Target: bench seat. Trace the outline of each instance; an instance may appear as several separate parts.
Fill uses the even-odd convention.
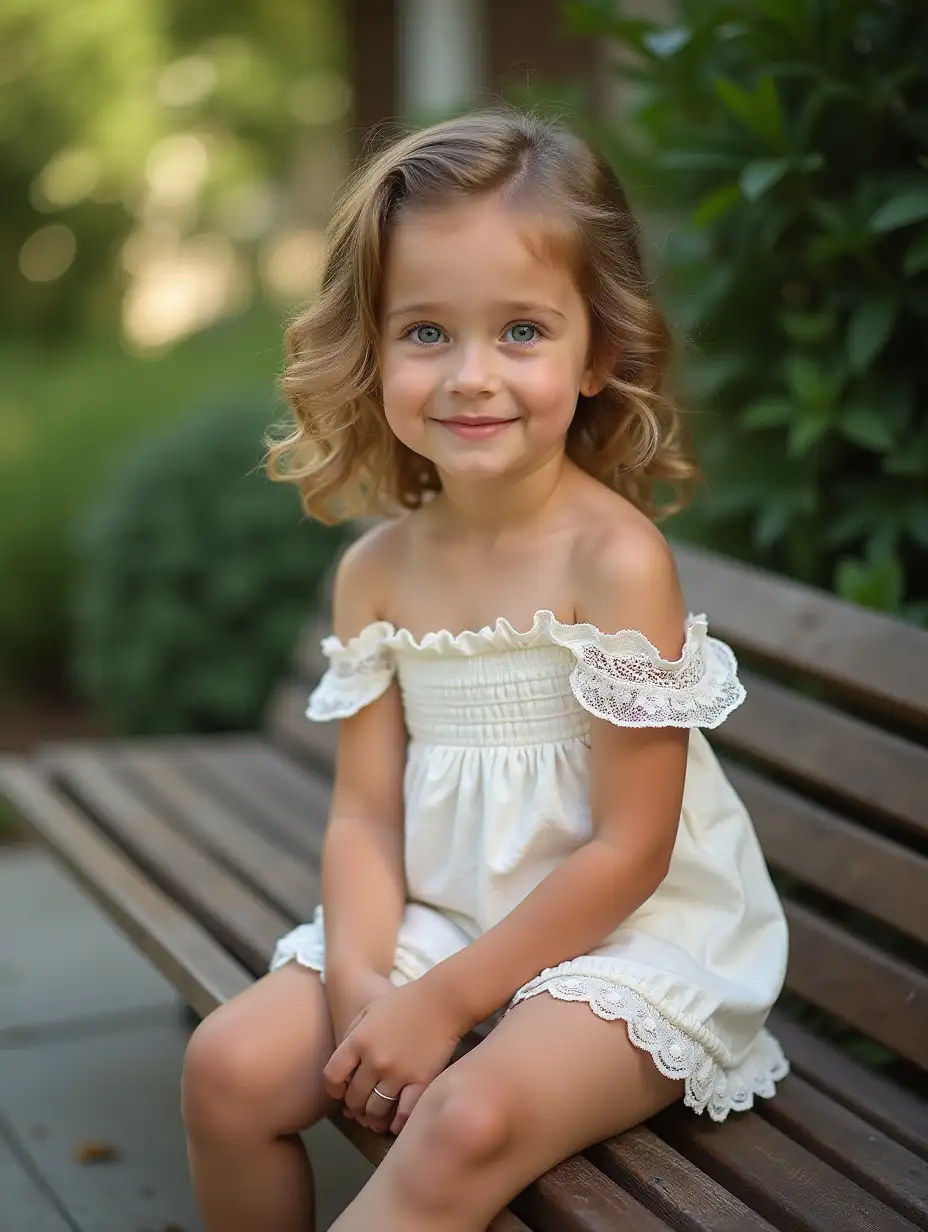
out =
[[[928,635],[688,548],[681,555],[681,570],[691,606],[708,607],[712,631],[733,641],[749,661],[747,702],[716,734],[729,774],[751,810],[768,858],[783,882],[792,940],[787,1008],[775,1010],[772,1024],[793,1064],[776,1097],[719,1125],[680,1107],[558,1166],[527,1189],[491,1225],[494,1232],[534,1229],[641,1232],[669,1228],[705,1232],[897,1232],[928,1227],[928,1110],[923,1079],[928,1066],[928,912],[928,816],[926,812]],[[0,759],[0,791],[201,1017],[264,973],[277,937],[310,915],[320,896],[319,861],[329,798],[334,731],[303,719],[307,687],[320,668],[311,630],[298,656],[298,675],[276,694],[263,735],[55,743],[31,759]],[[893,1053],[902,1083],[862,1064],[832,1040],[837,1019]],[[866,637],[891,632],[922,657],[920,669],[893,644],[897,667],[865,675]],[[335,1114],[333,1122],[369,1160],[379,1163],[390,1142]],[[792,1017],[795,997],[820,1011],[826,1030],[814,1030]],[[795,691],[798,677],[817,681],[817,692]]]

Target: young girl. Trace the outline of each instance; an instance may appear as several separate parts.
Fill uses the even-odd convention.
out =
[[[201,1024],[189,1047],[183,1093],[192,1175],[209,1232],[303,1232],[312,1225],[313,1181],[297,1134],[341,1102],[358,1122],[399,1136],[374,1176],[333,1226],[340,1232],[478,1232],[533,1178],[587,1145],[629,1129],[676,1100],[719,1121],[772,1092],[787,1063],[763,1024],[785,976],[787,928],[749,819],[698,728],[715,728],[744,698],[730,650],[708,636],[704,617],[686,617],[670,550],[652,522],[657,485],[691,477],[677,412],[662,389],[670,345],[639,259],[636,226],[612,173],[573,135],[530,117],[496,112],[452,120],[396,142],[358,175],[333,220],[320,296],[289,331],[285,384],[297,431],[271,448],[271,473],[300,484],[308,513],[331,520],[377,509],[400,510],[349,549],[337,574],[328,670],[308,703],[310,720],[341,720],[336,779],[323,860],[323,911],[280,941],[269,976]],[[505,1015],[469,1054],[447,1066],[461,1038],[505,1008]]]

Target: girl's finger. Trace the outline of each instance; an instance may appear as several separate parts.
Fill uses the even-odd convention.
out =
[[[362,1060],[352,1076],[348,1084],[344,1099],[345,1105],[354,1116],[363,1122],[366,1116],[367,1105],[374,1086],[383,1076],[375,1072],[368,1061]]]
[[[401,1131],[426,1088],[426,1084],[410,1084],[403,1088],[402,1092],[391,1123],[389,1129],[392,1134],[398,1135]]]
[[[361,1060],[358,1048],[348,1038],[335,1050],[324,1068],[323,1075],[328,1095],[337,1100],[342,1100],[353,1075],[357,1069]]]
[[[380,1081],[371,1093],[366,1106],[366,1118],[368,1125],[376,1131],[383,1133],[387,1131],[397,1109],[400,1092],[396,1090],[396,1098],[390,1099],[385,1097],[394,1094],[394,1090],[384,1081]]]

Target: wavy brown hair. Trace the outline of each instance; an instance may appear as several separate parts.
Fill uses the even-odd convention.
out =
[[[296,419],[267,438],[267,470],[272,479],[298,483],[306,513],[328,523],[365,514],[417,507],[441,485],[433,464],[397,440],[384,417],[378,365],[378,319],[386,244],[398,214],[405,209],[451,203],[494,192],[506,206],[540,218],[552,256],[567,261],[589,309],[593,360],[606,384],[594,397],[580,395],[567,440],[567,454],[581,467],[653,517],[674,509],[697,472],[686,443],[680,412],[665,388],[672,347],[669,328],[654,300],[640,259],[638,226],[614,173],[581,139],[563,127],[520,112],[497,109],[458,117],[403,137],[370,159],[350,180],[330,222],[319,294],[287,327],[282,392]]]

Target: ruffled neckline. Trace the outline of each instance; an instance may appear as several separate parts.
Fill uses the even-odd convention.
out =
[[[323,640],[323,650],[328,655],[346,654],[351,657],[363,657],[379,650],[403,651],[431,656],[450,655],[464,656],[557,646],[573,649],[592,644],[608,653],[628,653],[631,644],[655,663],[666,667],[683,666],[701,646],[707,637],[707,619],[705,615],[688,615],[684,628],[684,643],[679,659],[666,660],[643,633],[634,629],[624,629],[606,634],[589,622],[567,623],[559,621],[549,609],[541,609],[536,612],[529,630],[519,631],[504,616],[478,630],[467,630],[454,634],[446,629],[429,632],[418,638],[406,627],[398,627],[387,621],[373,622],[344,644],[334,635]]]

